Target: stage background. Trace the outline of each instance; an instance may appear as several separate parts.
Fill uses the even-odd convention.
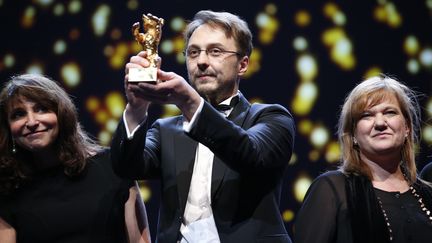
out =
[[[297,127],[294,154],[286,172],[280,208],[288,230],[292,234],[294,221],[305,192],[313,179],[324,171],[336,168],[339,160],[339,149],[335,134],[335,128],[340,108],[346,94],[354,85],[367,77],[379,73],[388,74],[404,82],[421,94],[419,98],[423,109],[422,140],[418,155],[418,169],[422,168],[431,159],[432,127],[429,122],[432,116],[431,82],[432,66],[432,0],[398,1],[375,0],[365,1],[305,1],[301,0],[269,1],[232,1],[220,0],[209,3],[202,1],[149,1],[127,0],[122,1],[44,0],[0,0],[1,47],[0,52],[0,82],[4,83],[11,75],[29,72],[46,74],[59,81],[72,96],[79,110],[80,119],[86,130],[98,139],[103,145],[108,145],[125,105],[123,89],[124,65],[131,55],[138,52],[141,48],[134,40],[130,30],[133,23],[141,20],[142,13],[151,13],[165,19],[160,50],[164,71],[173,71],[187,77],[182,52],[184,48],[181,34],[185,25],[199,9],[208,9],[231,12],[241,16],[249,23],[254,35],[254,48],[247,77],[241,81],[240,89],[251,102],[278,103],[288,108],[294,115]],[[155,181],[141,181],[142,195],[146,202],[153,240],[157,223],[159,199],[159,183]],[[175,107],[153,105],[150,112],[150,119],[175,115],[179,112]]]

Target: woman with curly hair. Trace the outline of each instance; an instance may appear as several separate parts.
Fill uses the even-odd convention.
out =
[[[81,129],[76,108],[69,96],[55,81],[41,75],[25,74],[10,78],[0,93],[0,242],[111,242],[149,242],[150,240],[145,209],[136,182],[119,178],[112,172],[109,150],[98,145]]]

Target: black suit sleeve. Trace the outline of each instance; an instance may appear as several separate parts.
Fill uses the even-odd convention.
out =
[[[289,112],[281,106],[277,105],[264,105],[256,112],[249,112],[244,123],[240,126],[222,116],[206,102],[205,103],[197,122],[188,135],[195,140],[207,146],[212,152],[226,163],[232,168],[239,170],[245,170],[276,169],[281,168],[287,165],[290,159],[293,149],[295,128],[293,119]]]
[[[159,123],[156,122],[150,129],[146,129],[148,125],[147,123],[141,124],[141,126],[135,133],[132,139],[127,139],[126,129],[123,120],[121,120],[113,137],[111,144],[111,159],[113,164],[113,168],[116,174],[122,177],[138,180],[144,179],[157,178],[160,174],[160,150],[159,127]]]

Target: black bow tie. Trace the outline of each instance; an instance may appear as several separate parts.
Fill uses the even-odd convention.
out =
[[[238,95],[232,98],[230,103],[229,105],[227,104],[220,104],[215,107],[217,110],[223,112],[231,109],[234,108],[235,105],[239,102],[239,98]]]
[[[216,110],[223,112],[224,111],[230,110],[232,107],[230,105],[224,104],[220,104],[215,107],[216,109]]]

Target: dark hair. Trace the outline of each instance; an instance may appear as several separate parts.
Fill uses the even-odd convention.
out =
[[[77,109],[68,95],[56,82],[49,78],[38,74],[25,74],[12,77],[4,86],[0,94],[0,193],[8,193],[19,187],[23,182],[31,178],[32,172],[31,162],[32,158],[31,153],[23,148],[17,147],[16,153],[12,152],[13,143],[8,120],[9,114],[13,104],[23,98],[40,104],[57,115],[59,130],[58,136],[55,143],[57,156],[64,169],[64,173],[69,176],[77,176],[84,170],[86,163],[86,159],[101,149],[82,129],[78,121]]]
[[[208,10],[203,10],[196,13],[192,21],[187,26],[184,33],[184,38],[187,46],[189,40],[194,31],[200,26],[206,24],[215,27],[217,26],[223,28],[227,37],[233,37],[236,43],[240,56],[250,56],[253,48],[252,39],[252,35],[247,23],[239,17],[230,13],[226,12],[215,12]]]

